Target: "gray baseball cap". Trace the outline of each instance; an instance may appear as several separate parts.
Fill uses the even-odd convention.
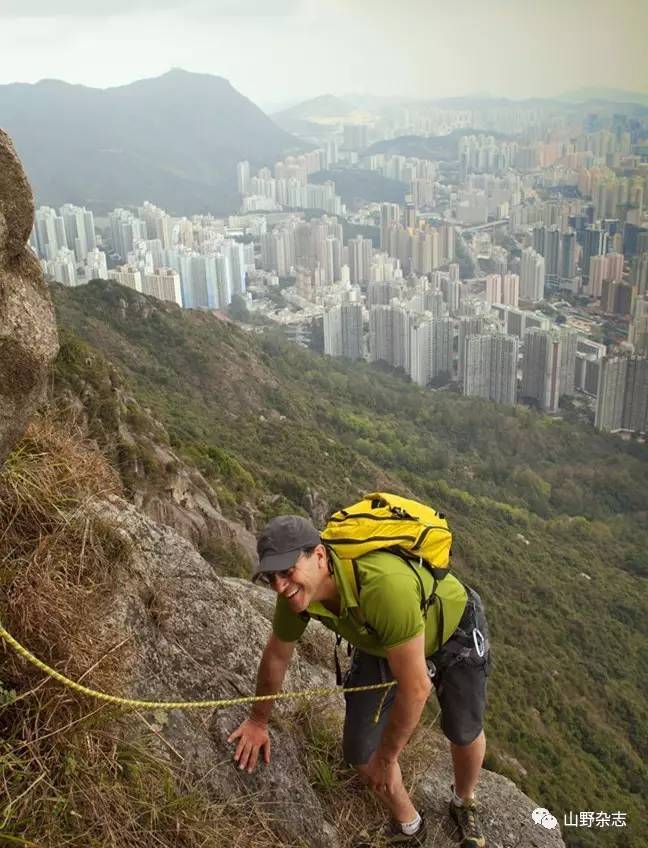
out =
[[[320,534],[309,520],[297,515],[283,515],[271,519],[264,528],[257,542],[257,550],[259,561],[252,574],[252,580],[256,581],[262,574],[289,569],[295,564],[304,549],[313,547],[321,543]]]

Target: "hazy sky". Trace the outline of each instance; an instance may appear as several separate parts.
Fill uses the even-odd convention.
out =
[[[484,92],[508,97],[549,96],[583,86],[602,86],[648,92],[648,0],[398,0],[118,0],[38,0],[0,0],[0,84],[52,78],[101,87],[124,84],[139,78],[157,76],[173,66],[225,76],[246,95],[266,109],[326,93],[364,93],[429,97]]]

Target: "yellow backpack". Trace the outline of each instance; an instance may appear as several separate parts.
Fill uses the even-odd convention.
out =
[[[321,534],[322,542],[331,546],[341,559],[352,560],[372,551],[384,549],[392,550],[407,560],[428,567],[435,579],[435,584],[449,572],[452,536],[444,515],[419,502],[392,494],[379,492],[368,494],[359,502],[332,514]]]
[[[439,650],[443,643],[443,606],[436,593],[437,584],[449,572],[452,538],[445,516],[424,504],[389,493],[368,493],[361,501],[332,514],[320,535],[323,543],[333,548],[350,580],[357,601],[359,599],[360,585],[356,559],[367,553],[378,550],[388,550],[402,557],[417,575],[421,589],[421,611],[426,616],[430,606],[438,599],[440,621]],[[426,598],[419,570],[423,565],[431,572],[434,578],[432,592]],[[334,651],[337,681],[342,681],[337,651]],[[362,624],[367,626],[361,608],[355,608],[354,612]]]

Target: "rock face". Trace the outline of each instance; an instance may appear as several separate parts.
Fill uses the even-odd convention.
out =
[[[57,334],[53,309],[37,259],[26,245],[34,221],[34,207],[32,193],[24,171],[8,136],[0,129],[0,463],[24,431],[32,413],[42,396],[47,371],[58,350]]]
[[[170,446],[169,434],[162,424],[128,392],[121,374],[102,355],[88,349],[81,363],[77,362],[72,376],[59,361],[52,387],[50,402],[62,416],[92,440],[118,471],[129,499],[149,518],[172,527],[211,562],[219,562],[226,573],[247,576],[256,560],[256,546],[254,516],[246,516],[246,525],[224,516],[215,490],[197,469],[187,464]],[[70,353],[63,334],[61,342],[62,360]],[[228,553],[229,562],[225,568],[223,551]],[[244,504],[238,506],[243,513]]]
[[[98,657],[124,639],[122,694],[149,699],[173,700],[235,697],[252,693],[261,651],[270,630],[275,598],[269,590],[251,585],[248,581],[218,576],[212,566],[171,529],[153,522],[116,496],[89,504],[89,509],[103,524],[113,527],[131,554],[127,569],[115,581],[114,596],[105,598],[104,616],[93,639]],[[151,719],[160,739],[159,753],[194,775],[214,800],[246,799],[265,808],[273,820],[272,827],[285,844],[329,848],[345,842],[328,819],[319,795],[310,787],[305,740],[299,724],[297,704],[292,701],[277,704],[271,724],[272,763],[250,775],[241,773],[233,763],[227,737],[247,713],[247,707],[154,714]],[[530,814],[538,806],[504,777],[484,771],[480,791],[488,845],[497,848],[560,848],[564,846],[559,829],[547,830],[534,822]],[[447,812],[446,800],[451,779],[451,765],[445,740],[433,739],[430,745],[430,763],[416,790],[430,819],[432,835],[429,844],[441,848],[456,848],[457,843]],[[332,635],[320,626],[310,625],[298,646],[284,689],[288,690],[335,685],[331,668]],[[331,710],[342,710],[341,699],[312,702],[314,711],[325,702]]]
[[[126,638],[133,649],[120,658],[130,677],[129,694],[134,697],[165,700],[186,699],[232,698],[252,693],[260,655],[270,630],[274,603],[270,591],[235,578],[222,578],[189,544],[170,528],[153,523],[125,501],[115,497],[88,507],[102,522],[113,527],[131,552],[127,573],[116,583],[114,597],[106,599],[106,615],[96,636],[97,655]],[[197,777],[213,798],[222,800],[254,794],[256,801],[277,811],[275,829],[286,844],[307,844],[319,848],[334,844],[326,832],[321,803],[305,777],[303,746],[298,733],[272,729],[273,766],[245,776],[232,764],[232,750],[225,740],[248,712],[242,707],[227,710],[173,711],[158,718],[162,718],[160,755],[169,757]],[[331,668],[324,669],[317,664],[331,658],[331,642],[313,629],[296,656],[286,682],[286,689],[301,689],[311,686],[335,686]],[[290,705],[275,708],[278,724],[289,721]]]

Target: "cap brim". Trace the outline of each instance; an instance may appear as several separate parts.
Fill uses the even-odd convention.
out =
[[[302,552],[302,546],[294,550],[266,556],[260,561],[253,574],[251,580],[255,581],[263,574],[289,569],[297,562]]]

